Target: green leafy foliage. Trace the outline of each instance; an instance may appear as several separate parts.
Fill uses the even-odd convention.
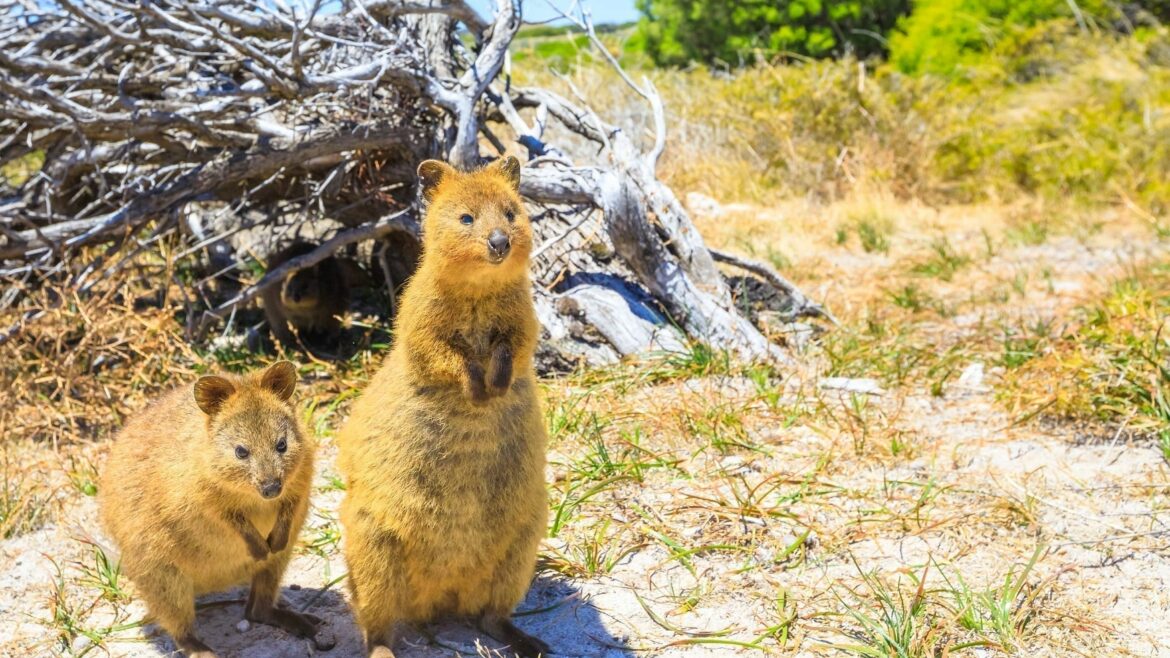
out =
[[[1054,19],[1065,19],[1086,29],[1090,25],[1106,18],[1112,13],[1110,6],[1102,0],[965,0],[916,0],[913,11],[899,22],[899,29],[890,36],[890,58],[899,70],[908,73],[931,73],[950,76],[963,66],[977,65],[982,55],[1000,49],[1015,47],[1024,50],[1029,46],[1033,26]]]
[[[886,34],[909,9],[909,0],[851,0],[838,2],[823,0],[639,0],[638,6],[644,15],[635,37],[637,42],[657,64],[684,65],[692,61],[737,65],[743,62],[770,58],[785,53],[817,57],[851,53],[863,57],[884,52]]]

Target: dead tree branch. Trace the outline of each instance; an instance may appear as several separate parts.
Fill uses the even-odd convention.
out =
[[[395,233],[419,238],[413,185],[415,165],[424,158],[442,157],[463,168],[481,164],[480,136],[504,151],[509,130],[530,156],[520,188],[527,201],[545,206],[540,232],[538,307],[549,340],[576,335],[579,322],[629,323],[597,332],[610,346],[576,353],[609,358],[640,349],[680,345],[684,338],[711,342],[749,359],[782,360],[784,354],[739,313],[717,261],[747,270],[788,295],[794,314],[832,317],[766,265],[710,251],[672,191],[657,179],[654,168],[668,141],[662,98],[648,77],[636,83],[603,46],[587,13],[567,14],[637,96],[648,104],[654,123],[653,143],[647,145],[597,114],[574,90],[575,101],[545,89],[518,89],[500,78],[509,47],[522,25],[519,0],[497,0],[490,18],[481,16],[464,0],[353,0],[326,14],[320,0],[127,3],[123,0],[46,0],[0,15],[0,166],[28,172],[15,180],[0,179],[0,272],[67,277],[82,295],[164,237],[182,234],[181,257],[197,257],[235,233],[268,229],[279,216],[328,217],[346,227],[314,251],[279,268],[227,299],[204,301],[190,329],[197,336],[283,277],[356,242],[393,239]],[[217,203],[231,209],[209,236],[184,229],[187,209]],[[550,121],[598,145],[600,151],[574,159],[567,144],[548,144]],[[382,244],[383,277],[401,284],[410,268],[395,272]],[[214,267],[202,277],[238,268],[238,262]],[[470,31],[475,45],[459,39],[458,29]]]

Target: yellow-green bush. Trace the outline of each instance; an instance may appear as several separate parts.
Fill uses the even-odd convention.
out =
[[[1007,200],[1026,195],[1088,203],[1132,201],[1161,216],[1170,210],[1170,65],[1156,56],[1168,45],[1165,30],[1135,38],[1081,35],[1054,24],[1034,34],[1024,55],[1020,50],[988,56],[980,74],[962,83],[938,76],[908,76],[887,65],[872,73],[854,59],[744,69],[727,78],[702,70],[657,76],[676,130],[663,168],[682,188],[703,190],[721,198],[758,200],[769,195],[836,198],[862,185],[941,202]],[[1014,71],[1030,63],[1052,72],[1023,82]]]
[[[784,197],[841,198],[861,188],[935,203],[1005,201],[1026,197],[1083,205],[1131,203],[1160,218],[1170,213],[1170,36],[1165,28],[1145,29],[1130,37],[1109,31],[1085,35],[1072,19],[1043,22],[1001,41],[960,79],[929,74],[909,75],[888,64],[877,66],[850,58],[755,66],[728,73],[706,69],[645,71],[663,94],[671,133],[660,171],[678,188],[704,192],[725,201],[766,201]],[[600,61],[573,69],[573,85],[603,115],[641,136],[649,134],[649,110]],[[527,83],[562,85],[531,59],[516,74]]]
[[[957,98],[977,112],[954,122],[944,110],[937,128],[943,135],[935,160],[938,177],[953,184],[952,194],[962,200],[977,200],[992,195],[1009,198],[1022,194],[1034,194],[1054,200],[1071,199],[1090,202],[1113,201],[1126,197],[1161,215],[1170,210],[1170,197],[1165,180],[1170,168],[1170,68],[1153,63],[1148,55],[1150,43],[1128,38],[1066,37],[1061,47],[1079,54],[1080,62],[1068,63],[1066,72],[1021,85],[1006,81],[952,87]],[[1152,42],[1160,44],[1166,39],[1163,33]],[[1013,65],[1017,62],[1005,58],[1000,64]]]

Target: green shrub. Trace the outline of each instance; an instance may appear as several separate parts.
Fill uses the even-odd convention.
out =
[[[1106,0],[965,0],[915,0],[913,11],[899,22],[898,27],[890,36],[890,59],[902,72],[914,74],[923,72],[949,76],[966,66],[979,65],[982,55],[1008,44],[1014,43],[1025,49],[1031,41],[1028,37],[1029,28],[1043,22],[1055,19],[1067,19],[1086,29],[1117,13]]]
[[[884,52],[886,34],[909,8],[909,0],[638,0],[638,6],[644,15],[638,26],[636,42],[657,64],[684,65],[692,61],[737,65],[744,62],[766,60],[777,54],[793,54],[819,57],[849,53],[862,57]]]

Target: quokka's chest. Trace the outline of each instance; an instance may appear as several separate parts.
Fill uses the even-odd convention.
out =
[[[248,517],[261,536],[267,537],[275,526],[277,517],[277,511],[274,506],[273,508],[256,510],[248,514]]]
[[[509,331],[505,323],[491,321],[490,317],[483,322],[471,323],[464,323],[452,332],[451,338],[457,343],[468,347],[474,355],[485,356],[489,354],[497,341]]]

